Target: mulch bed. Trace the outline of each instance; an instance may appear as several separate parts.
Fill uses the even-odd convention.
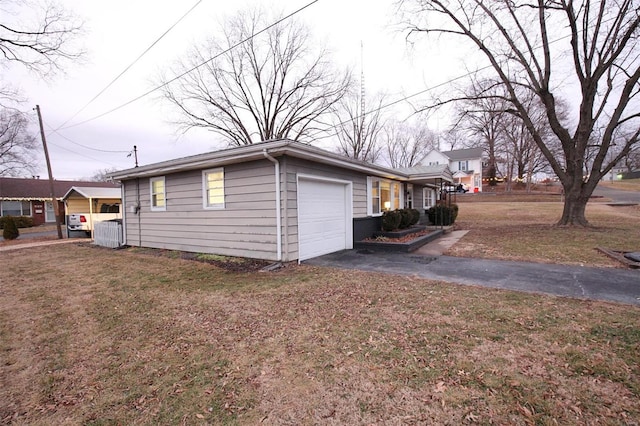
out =
[[[402,243],[409,242],[415,239],[433,232],[429,230],[424,230],[414,233],[408,234],[402,237],[395,238],[383,237],[375,237],[367,238],[361,241],[367,242],[392,243]]]

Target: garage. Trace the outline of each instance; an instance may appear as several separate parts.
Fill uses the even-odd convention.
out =
[[[309,176],[298,176],[298,226],[299,260],[303,260],[353,247],[352,226],[352,182],[318,178]]]

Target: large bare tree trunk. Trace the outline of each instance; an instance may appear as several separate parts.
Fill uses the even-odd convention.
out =
[[[590,197],[590,195],[584,193],[581,187],[569,187],[568,191],[565,191],[565,195],[564,206],[562,216],[556,225],[565,226],[570,226],[574,225],[585,226],[589,225],[585,215],[587,203]]]

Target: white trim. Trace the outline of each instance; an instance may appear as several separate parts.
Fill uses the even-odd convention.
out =
[[[434,206],[435,206],[437,200],[436,199],[436,192],[433,188],[429,187],[423,187],[423,209],[428,209]],[[432,195],[431,197],[432,205],[427,205],[427,191],[429,191]]]
[[[274,158],[268,154],[266,148],[263,152],[264,157],[273,163],[274,163],[275,195],[276,230],[277,234],[276,236],[277,252],[277,260],[282,262],[282,225],[281,202],[280,165],[279,161]]]
[[[127,228],[126,224],[128,219],[127,216],[126,208],[125,201],[126,203],[125,194],[125,189],[124,185],[121,185],[120,189],[121,195],[121,203],[120,208],[122,216],[122,226],[123,238],[122,243],[123,245],[127,245]]]
[[[223,166],[218,168],[208,169],[202,171],[202,191],[203,209],[208,210],[221,210],[225,208],[225,175]],[[210,173],[222,173],[222,196],[223,200],[222,203],[219,203],[211,205],[208,204],[207,183],[206,175]]]
[[[404,208],[404,201],[405,199],[403,182],[396,180],[383,178],[375,176],[367,176],[367,215],[371,217],[377,217],[382,216],[385,210],[382,205],[382,183],[388,183],[389,187],[389,200],[392,204],[390,210],[395,210],[394,205],[395,200],[394,187],[398,186],[399,196],[398,205],[397,209],[401,209]],[[378,213],[373,213],[372,198],[372,184],[375,180],[378,182],[378,199],[379,203],[378,207],[379,211]]]
[[[166,211],[167,205],[167,190],[165,176],[161,176],[159,177],[149,178],[150,200],[150,211]],[[164,206],[154,206],[153,199],[154,194],[153,191],[153,182],[158,181],[163,181],[163,186]]]
[[[299,184],[300,180],[316,181],[340,184],[345,185],[345,204],[346,208],[345,217],[345,249],[353,249],[353,182],[351,181],[324,177],[320,176],[304,174],[296,174],[296,193],[298,192]],[[299,201],[299,196],[296,195],[296,208],[298,213],[296,214],[297,226],[300,230]],[[307,258],[300,258],[299,241],[299,234],[298,236],[298,263],[299,263]]]

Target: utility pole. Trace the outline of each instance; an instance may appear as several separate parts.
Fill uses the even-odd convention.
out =
[[[138,165],[137,147],[135,144],[133,147],[133,151],[128,154],[127,157],[132,157],[130,156],[134,155],[135,162],[135,166],[137,169]]]
[[[40,109],[39,105],[36,105],[36,109],[38,117],[40,130],[48,172],[50,188],[50,194],[52,201],[54,212],[56,224],[58,239],[63,239],[60,221],[59,210],[59,205],[55,195],[54,181],[46,141]]]

